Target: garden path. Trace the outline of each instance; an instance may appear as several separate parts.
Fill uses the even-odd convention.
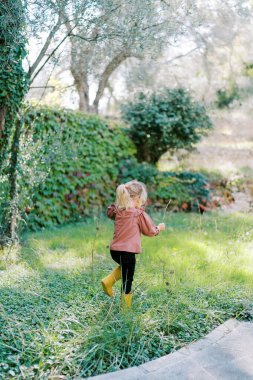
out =
[[[237,172],[241,170],[251,171],[252,175],[253,165],[253,143],[252,120],[252,107],[249,108],[246,106],[238,109],[226,110],[214,113],[212,117],[214,126],[214,130],[198,144],[196,152],[190,155],[188,159],[186,160],[185,165],[196,169],[201,168],[205,168],[208,170],[219,170],[225,174]]]
[[[214,128],[209,134],[198,143],[194,152],[187,156],[181,158],[181,160],[168,161],[169,154],[163,155],[159,163],[160,170],[170,170],[179,164],[183,164],[184,168],[197,170],[202,169],[211,170],[218,170],[226,175],[242,171],[252,175],[253,171],[253,148],[252,111],[252,104],[253,98],[249,103],[241,107],[228,110],[213,111],[211,117],[213,122]]]
[[[192,380],[253,380],[253,323],[247,322],[240,322],[234,319],[230,319],[215,329],[204,338],[181,349],[175,352],[139,366],[106,374],[88,378],[88,380]]]
[[[197,144],[196,149],[192,154],[179,157],[175,156],[171,159],[169,154],[163,155],[159,163],[160,170],[174,170],[178,165],[182,165],[188,170],[195,170],[220,171],[226,178],[233,179],[238,176],[250,178],[252,183],[253,176],[253,148],[252,111],[252,98],[243,106],[232,109],[226,110],[213,111],[211,117],[213,122],[214,128],[207,137],[203,138],[199,144]],[[253,189],[251,184],[249,189],[246,185],[245,191],[234,190],[233,195],[235,202],[222,206],[222,211],[229,213],[232,212],[247,212],[252,211],[253,195]]]
[[[235,201],[229,204],[225,205],[224,204],[221,208],[222,211],[227,213],[242,212],[250,212],[252,211],[253,201],[252,196],[247,190],[244,192],[234,192],[232,193],[234,200]]]

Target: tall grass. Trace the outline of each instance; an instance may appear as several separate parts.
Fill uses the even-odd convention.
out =
[[[102,218],[83,223],[31,234],[25,237],[19,259],[3,261],[0,280],[0,379],[47,379],[51,376],[63,376],[67,379],[92,375],[140,364],[175,350],[203,336],[216,326],[230,317],[252,319],[253,271],[253,216],[238,214],[224,216],[217,214],[198,215],[165,213],[165,215],[153,214],[153,219],[158,222],[164,219],[168,229],[155,238],[143,238],[143,253],[138,255],[134,286],[133,308],[126,312],[120,308],[120,283],[116,284],[116,296],[111,299],[104,294],[99,282],[115,265],[109,254],[108,246],[113,230],[113,223]]]

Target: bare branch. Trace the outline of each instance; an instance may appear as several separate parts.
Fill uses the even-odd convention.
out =
[[[160,23],[158,23],[151,25],[150,25],[144,28],[141,29],[144,31],[152,28],[156,28],[163,25],[168,23],[167,20]]]
[[[87,38],[82,36],[78,34],[74,34],[73,33],[69,34],[70,37],[74,37],[78,38],[87,42],[93,42],[97,40],[98,38],[98,36],[96,36],[92,38]]]
[[[30,79],[37,68],[44,56],[51,42],[55,35],[55,34],[59,29],[61,25],[61,18],[59,17],[56,24],[55,25],[50,32],[41,50],[34,63],[29,68],[28,74]]]
[[[161,3],[165,4],[169,9],[170,7],[170,5],[164,0],[160,0],[161,2]]]
[[[51,54],[48,57],[43,64],[34,75],[31,79],[30,82],[31,84],[37,76],[45,66],[47,63],[55,53],[58,49],[69,36],[74,29],[75,29],[76,25],[75,25],[70,32],[65,35],[64,37],[59,43],[53,50]]]
[[[71,32],[78,26],[78,21],[83,19],[80,16],[74,19],[75,23],[75,27],[72,27],[70,21],[65,13],[60,12],[57,22],[48,35],[46,40],[42,48],[41,48],[40,52],[35,61],[29,68],[28,73],[30,78],[31,78],[30,82],[31,84],[57,50],[62,44],[66,39],[66,38],[71,36],[78,37]],[[68,34],[65,36],[48,57],[41,67],[35,72],[46,53],[56,33],[64,23],[67,28]],[[94,19],[102,19],[109,16],[107,15],[114,12],[121,7],[120,5],[115,7],[108,12],[98,17]],[[96,38],[86,38],[82,36],[77,36],[80,38],[88,42],[96,41]],[[51,4],[54,5],[56,4]]]
[[[54,90],[55,88],[55,86],[31,86],[30,89],[46,88],[50,88]]]
[[[173,61],[181,58],[187,56],[193,52],[200,49],[198,48],[200,47],[196,47],[192,49],[191,50],[184,54],[181,54],[168,60],[168,61],[165,62],[168,63],[169,63]]]

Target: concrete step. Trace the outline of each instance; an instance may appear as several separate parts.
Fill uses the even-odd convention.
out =
[[[253,380],[253,323],[247,322],[240,322],[234,319],[230,319],[215,329],[204,338],[185,347],[175,352],[144,364],[140,366],[88,378],[88,380],[186,380]]]

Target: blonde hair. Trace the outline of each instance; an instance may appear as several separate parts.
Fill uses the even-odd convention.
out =
[[[119,185],[116,190],[116,202],[117,206],[121,209],[126,209],[130,208],[132,204],[132,200],[138,200],[137,205],[139,207],[140,207],[146,203],[147,199],[147,190],[145,184],[141,182],[134,180],[133,180],[129,182],[128,183]]]

